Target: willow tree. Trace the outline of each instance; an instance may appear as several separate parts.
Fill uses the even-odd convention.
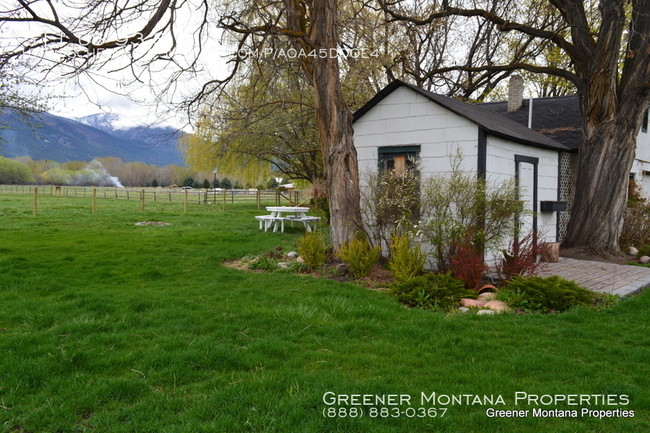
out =
[[[131,68],[139,81],[145,74],[138,69],[149,66],[147,73],[154,73],[155,66],[163,62],[168,68],[178,68],[179,72],[197,70],[197,60],[191,58],[193,54],[200,55],[210,30],[219,27],[236,37],[237,52],[256,36],[263,40],[286,38],[301,55],[296,59],[313,89],[317,129],[319,133],[321,153],[324,162],[329,205],[332,243],[336,249],[351,236],[360,223],[359,186],[356,151],[353,145],[352,114],[343,101],[337,52],[338,44],[337,0],[284,0],[280,2],[253,1],[245,3],[173,0],[139,0],[119,2],[87,2],[70,6],[51,1],[35,2],[20,0],[16,6],[0,11],[0,23],[18,26],[17,34],[26,35],[18,44],[5,50],[0,60],[0,68],[13,60],[45,49],[60,56],[49,64],[53,69],[68,68],[66,72],[111,67]],[[223,78],[209,80],[195,97],[187,99],[188,106],[196,106],[208,96],[223,91],[225,85],[236,76],[243,59],[233,58],[231,71]],[[187,13],[198,11],[202,18],[195,29],[188,28]],[[190,34],[196,49],[192,53],[180,46],[179,41]],[[113,64],[113,53],[127,53],[130,63]],[[168,86],[173,87],[176,76],[170,73]],[[143,45],[151,49],[138,49]],[[211,20],[218,15],[217,23]]]
[[[242,84],[234,83],[211,104],[203,107],[200,118],[195,127],[195,134],[187,137],[183,146],[186,162],[198,170],[211,170],[215,168],[222,174],[242,177],[247,181],[255,184],[266,183],[272,175],[294,179],[301,179],[316,183],[322,182],[324,178],[318,133],[314,119],[314,107],[309,85],[294,62],[286,61],[280,65],[267,59],[258,59]]]
[[[469,2],[462,0],[445,0],[424,11],[411,11],[406,0],[377,0],[392,20],[409,22],[415,25],[425,25],[451,16],[480,19],[495,24],[499,31],[520,33],[553,44],[571,63],[554,66],[536,64],[534,58],[519,62],[499,64],[451,65],[451,69],[470,71],[485,70],[499,71],[520,70],[557,76],[573,84],[579,95],[584,139],[580,146],[573,209],[565,244],[570,247],[582,247],[599,254],[620,254],[618,243],[626,202],[628,178],[635,154],[636,138],[640,129],[643,115],[650,100],[650,0],[633,0],[625,2],[617,0],[584,1],[566,0],[531,0],[525,5],[530,11],[541,10],[557,18],[548,22],[540,21],[540,14],[522,13],[520,8],[502,9],[498,0],[480,0]]]

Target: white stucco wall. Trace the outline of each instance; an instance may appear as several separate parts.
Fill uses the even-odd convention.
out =
[[[420,166],[422,178],[449,173],[453,156],[460,150],[463,157],[461,169],[476,174],[478,153],[478,125],[460,116],[407,88],[401,87],[391,93],[354,123],[354,136],[363,188],[367,173],[378,173],[378,148],[392,146],[420,146]],[[494,185],[515,177],[515,154],[538,158],[538,200],[557,200],[559,152],[516,143],[503,138],[488,135],[486,161],[487,180]],[[538,213],[538,228],[541,242],[556,242],[556,213]],[[491,265],[495,258],[489,255],[485,257]]]
[[[540,201],[557,201],[559,161],[559,153],[553,150],[539,148],[516,143],[502,138],[488,135],[487,148],[486,169],[488,182],[497,183],[511,179],[515,174],[515,155],[520,155],[538,158],[538,192],[537,200],[539,241],[544,242],[555,242],[557,231],[557,213],[540,212]],[[526,194],[528,190],[521,193]]]
[[[475,124],[405,87],[399,87],[354,123],[354,139],[358,154],[359,170],[363,179],[365,173],[376,173],[378,168],[378,147],[397,146],[421,146],[420,160],[422,177],[426,177],[450,171],[450,155],[455,155],[457,150],[461,151],[463,158],[462,169],[475,171],[477,164],[476,159],[478,151],[478,129]]]

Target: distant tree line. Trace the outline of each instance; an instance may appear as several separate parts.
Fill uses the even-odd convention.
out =
[[[270,179],[266,184],[254,185],[226,177],[219,178],[211,172],[196,171],[189,167],[176,165],[155,166],[137,162],[126,162],[117,157],[102,157],[96,159],[110,176],[117,178],[123,186],[134,187],[166,187],[174,185],[181,186],[190,186],[194,188],[215,188],[236,189],[256,187],[260,189],[273,188],[278,185],[275,179]],[[97,168],[87,161],[73,161],[61,163],[49,160],[34,160],[29,157],[22,156],[13,159],[0,157],[0,184],[71,184],[69,175],[95,169]],[[91,180],[81,183],[73,183],[80,185],[84,184],[91,185],[96,184]]]

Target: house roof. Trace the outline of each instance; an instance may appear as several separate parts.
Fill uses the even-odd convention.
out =
[[[493,109],[489,109],[480,104],[472,104],[457,100],[430,92],[418,87],[396,80],[391,83],[374,96],[370,101],[354,113],[355,122],[382,100],[400,87],[406,87],[417,93],[459,115],[466,118],[482,127],[490,134],[510,139],[517,142],[537,147],[563,151],[568,151],[567,147],[551,138],[534,131],[519,123],[499,113]]]
[[[545,98],[533,98],[532,129],[572,149],[577,149],[583,139],[581,115],[578,95],[573,95]],[[528,125],[530,100],[524,100],[521,108],[513,112],[507,112],[507,102],[501,102],[485,103],[481,105],[523,125]]]

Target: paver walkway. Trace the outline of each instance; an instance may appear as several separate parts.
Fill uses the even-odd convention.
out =
[[[611,293],[623,296],[627,296],[638,292],[650,285],[650,268],[593,261],[581,260],[561,257],[558,263],[546,263],[543,269],[538,272],[539,276],[545,277],[555,275],[575,282],[582,286],[594,291]]]

